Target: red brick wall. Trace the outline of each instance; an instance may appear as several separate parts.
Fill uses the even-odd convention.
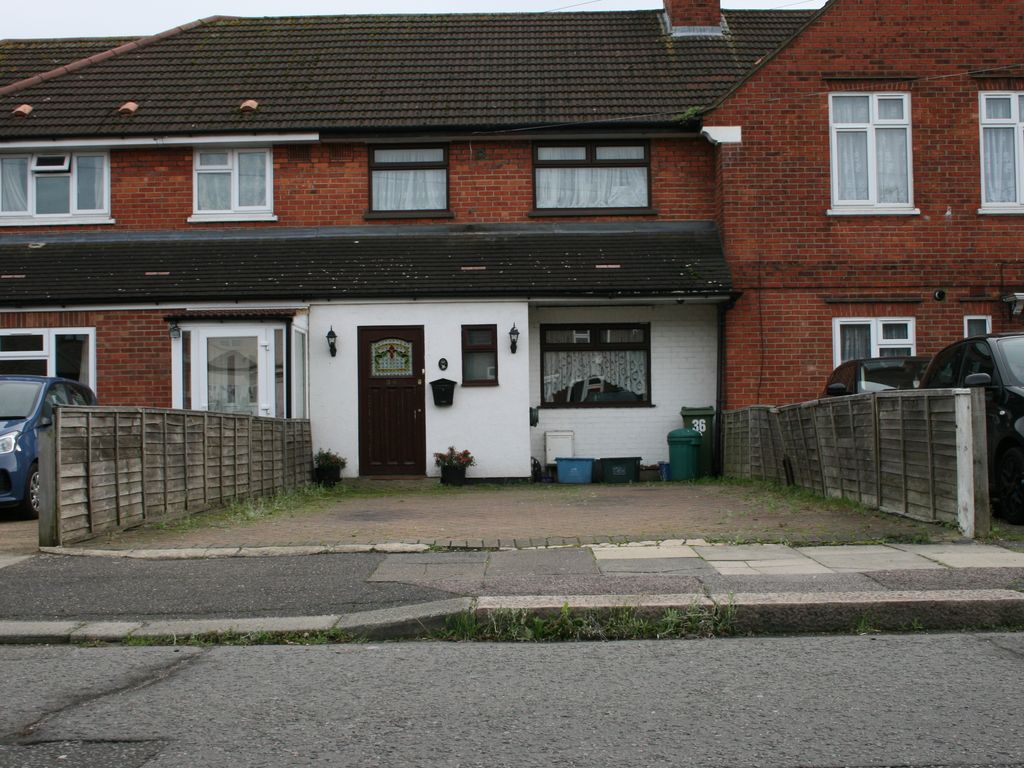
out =
[[[0,312],[0,329],[21,328],[95,328],[97,342],[96,359],[96,394],[102,405],[127,405],[149,407],[171,407],[171,349],[167,322],[163,319],[169,310],[102,311]]]
[[[832,321],[833,316],[916,316],[918,353],[931,354],[962,335],[964,314],[992,314],[996,331],[1011,328],[998,298],[1006,290],[1024,290],[1024,217],[980,215],[979,90],[1024,89],[1024,81],[983,79],[966,73],[1019,62],[1024,38],[1019,2],[980,0],[968,3],[951,0],[841,0],[741,87],[705,121],[707,125],[742,125],[743,145],[720,147],[716,165],[721,193],[721,223],[735,284],[744,294],[728,314],[726,391],[728,407],[794,402],[817,395],[833,366]],[[828,92],[837,90],[910,92],[911,96],[914,202],[921,213],[915,216],[826,216],[830,203]],[[860,297],[916,299],[918,303],[830,303],[825,300]],[[942,303],[931,298],[937,288],[947,291]]]
[[[116,225],[51,228],[55,231],[95,229],[156,230],[195,228],[338,226],[442,222],[475,223],[551,221],[556,219],[529,217],[533,204],[532,158],[530,141],[483,141],[479,142],[452,142],[449,147],[449,205],[455,219],[363,219],[369,205],[368,149],[365,144],[319,144],[305,148],[277,146],[274,152],[274,211],[279,221],[267,223],[246,222],[189,224],[186,219],[193,214],[192,181],[193,150],[189,147],[112,150],[111,155],[111,206]],[[656,139],[651,142],[651,172],[652,206],[660,213],[641,219],[709,219],[713,217],[713,150],[705,141],[696,139]],[[1,232],[46,232],[50,227],[4,228]],[[589,220],[606,220],[624,217],[585,217]]]

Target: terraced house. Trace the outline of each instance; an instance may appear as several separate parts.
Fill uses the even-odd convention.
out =
[[[57,373],[92,383],[102,403],[193,408],[312,419],[315,443],[347,455],[352,475],[435,473],[429,454],[453,445],[474,451],[477,477],[524,477],[552,434],[572,432],[575,455],[666,458],[665,433],[679,425],[679,406],[727,407],[810,398],[836,361],[863,352],[931,352],[968,328],[1008,323],[1014,284],[1023,143],[1016,69],[1022,31],[1021,3],[834,0],[819,11],[721,11],[716,0],[670,0],[664,11],[475,15],[359,16],[246,19],[213,17],[137,41],[5,41],[0,52],[0,372]],[[451,405],[437,404],[431,384],[455,383]]]

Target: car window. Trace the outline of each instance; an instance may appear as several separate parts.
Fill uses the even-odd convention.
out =
[[[931,372],[926,385],[932,388],[949,388],[958,386],[959,378],[959,372],[964,352],[964,345],[958,344],[939,353],[936,357],[931,368]]]
[[[1,381],[0,386],[0,419],[21,419],[30,415],[35,407],[41,387],[40,383],[29,381]]]
[[[966,346],[966,352],[961,375],[957,384],[961,386],[968,375],[979,373],[984,373],[990,376],[993,384],[999,383],[991,347],[988,342],[983,340],[969,342]]]
[[[1024,337],[1012,337],[999,340],[999,347],[1006,362],[1006,372],[1009,383],[1019,386],[1024,385]]]
[[[61,385],[66,386],[68,399],[69,404],[82,406],[89,405],[89,402],[84,392],[77,387],[70,385]]]
[[[865,361],[861,367],[861,379],[859,385],[859,392],[875,392],[893,389],[912,389],[918,386],[924,365],[924,360],[911,358],[903,359],[893,358],[893,359]]]
[[[65,405],[69,404],[69,396],[63,384],[55,383],[50,387],[45,396],[44,403],[41,415],[44,417],[48,417],[52,418],[53,412],[53,407],[59,405]]]

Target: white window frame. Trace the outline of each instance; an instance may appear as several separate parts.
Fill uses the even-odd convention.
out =
[[[1024,95],[1024,91],[989,91],[979,93],[978,109],[979,121],[979,150],[980,166],[979,173],[980,187],[979,191],[981,207],[976,211],[980,214],[1024,214],[1024,194],[1021,190],[1021,184],[1024,179],[1024,116],[1019,104]],[[985,157],[984,134],[986,128],[1001,128],[1014,128],[1015,176],[1015,185],[1017,200],[1012,202],[989,202],[985,200]],[[1011,101],[1011,117],[1003,118],[986,118],[986,102],[987,98],[1005,98]]]
[[[220,221],[278,221],[274,211],[273,148],[269,146],[219,147],[203,145],[195,147],[193,154],[193,213],[187,220],[191,223],[204,223]],[[239,194],[238,154],[255,152],[265,152],[266,188],[266,201],[264,205],[254,206],[243,206],[238,203]],[[199,210],[199,176],[204,173],[223,173],[230,172],[230,191],[231,197],[230,208],[221,210]],[[200,157],[202,153],[226,153],[229,159],[225,165],[213,166],[200,166]]]
[[[964,315],[964,337],[967,338],[971,335],[968,330],[970,321],[975,320],[973,321],[981,320],[985,322],[985,329],[984,333],[988,334],[992,332],[992,315]]]
[[[7,153],[0,154],[0,159],[25,159],[28,166],[27,211],[0,211],[0,226],[41,226],[74,224],[78,225],[115,223],[110,214],[111,169],[109,152],[102,150],[75,151],[50,151]],[[78,160],[82,157],[101,157],[103,161],[103,183],[101,207],[94,209],[79,209],[78,204]],[[69,213],[42,214],[36,213],[36,178],[48,176],[69,176]],[[38,158],[64,156],[68,159],[64,167],[38,167]]]
[[[910,93],[888,92],[882,93],[860,92],[836,92],[829,95],[830,170],[831,184],[831,206],[827,215],[915,215],[921,213],[914,205],[913,156],[911,101]],[[908,203],[877,202],[877,174],[876,129],[888,127],[905,127],[907,136],[907,167]],[[868,200],[844,201],[839,199],[839,161],[837,135],[844,132],[867,133],[868,173]],[[869,123],[846,123],[836,124],[834,116],[834,101],[835,97],[868,97],[870,108]],[[879,118],[878,100],[897,98],[903,101],[903,119],[887,119]]]
[[[291,352],[292,356],[291,380],[288,384],[292,394],[291,408],[290,412],[293,418],[309,419],[309,330],[307,325],[300,323],[300,319],[296,318],[292,326]],[[303,387],[296,386],[296,373],[301,367],[304,372]],[[301,352],[296,340],[300,335],[304,340],[305,357],[300,357]]]
[[[833,363],[835,367],[842,363],[842,349],[840,329],[846,325],[870,325],[871,341],[871,352],[870,357],[880,357],[882,349],[898,347],[910,347],[910,356],[916,355],[916,323],[914,317],[845,317],[841,318],[833,318]],[[908,339],[882,340],[882,325],[892,323],[906,323],[908,327]]]
[[[80,382],[96,391],[96,332],[94,327],[76,327],[36,328],[14,328],[0,330],[0,336],[39,335],[43,337],[43,350],[18,352],[0,352],[0,360],[45,360],[47,364],[47,376],[56,376],[56,348],[55,337],[59,335],[80,335],[87,336],[89,345],[87,364],[87,378]]]
[[[230,322],[212,323],[180,323],[180,334],[171,341],[171,374],[172,408],[183,409],[184,397],[182,382],[182,358],[184,333],[189,331],[191,344],[190,357],[190,377],[191,410],[207,411],[209,407],[207,347],[210,338],[247,336],[256,338],[258,347],[258,416],[285,418],[284,414],[276,414],[276,395],[274,374],[276,338],[275,331],[285,331],[285,323],[260,323]]]

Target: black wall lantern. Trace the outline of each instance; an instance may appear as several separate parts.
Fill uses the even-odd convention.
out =
[[[326,336],[327,341],[329,348],[330,356],[334,358],[337,354],[337,334],[333,330],[333,326],[331,326]]]
[[[515,322],[509,332],[510,346],[510,350],[512,354],[515,354],[517,350],[517,346],[520,333],[516,327]]]
[[[175,340],[180,339],[182,333],[180,328],[176,321],[172,320],[169,328],[169,332],[170,338]]]

